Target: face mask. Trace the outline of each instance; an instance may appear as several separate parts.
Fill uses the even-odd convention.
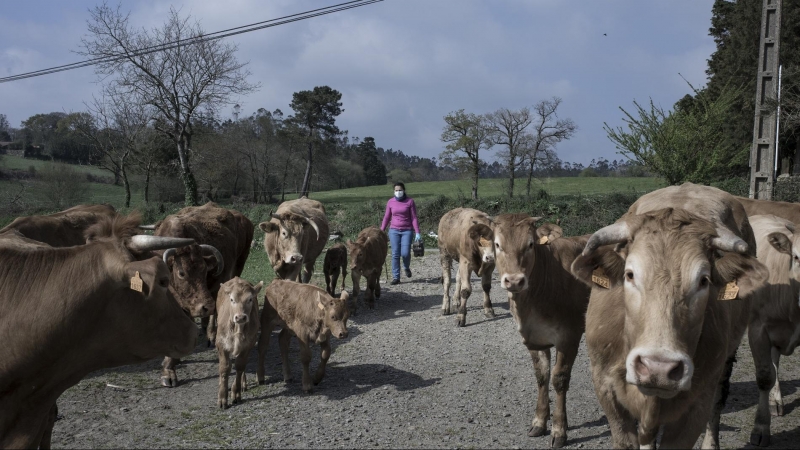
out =
[[[404,195],[404,191],[402,190],[398,191],[395,191],[394,194],[397,199],[401,199]]]

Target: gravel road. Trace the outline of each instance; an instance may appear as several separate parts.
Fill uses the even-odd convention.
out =
[[[530,358],[520,339],[510,313],[506,294],[495,281],[491,293],[497,316],[487,320],[482,314],[479,281],[474,277],[466,328],[455,328],[455,316],[442,316],[439,253],[428,250],[425,256],[412,259],[413,277],[394,287],[383,281],[383,296],[376,303],[376,310],[360,308],[359,315],[351,318],[348,339],[333,341],[333,351],[326,377],[311,395],[302,393],[299,381],[301,371],[296,340],[291,341],[290,356],[295,382],[285,384],[282,379],[277,339],[272,339],[267,357],[267,385],[256,386],[257,355],[254,348],[247,370],[248,389],[243,395],[243,402],[223,411],[216,407],[218,368],[216,352],[207,348],[205,338],[198,339],[197,350],[178,367],[179,387],[171,389],[159,387],[160,360],[94,373],[63,394],[58,402],[61,419],[55,424],[53,447],[118,447],[179,448],[184,447],[369,448],[549,448],[550,436],[531,438],[526,435],[534,412],[537,387]],[[568,398],[568,447],[609,448],[610,432],[591,385],[589,362],[583,344],[573,371]],[[727,408],[722,418],[721,443],[724,448],[742,448],[748,441],[757,398],[752,361],[746,341],[740,351]],[[772,448],[793,448],[800,442],[798,422],[800,399],[797,358],[788,357],[781,362],[785,416],[772,419]],[[321,272],[311,281],[323,285]],[[312,361],[312,370],[318,360],[318,347]]]

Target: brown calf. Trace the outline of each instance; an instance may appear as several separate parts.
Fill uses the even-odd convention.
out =
[[[275,280],[266,288],[264,306],[261,316],[261,333],[259,338],[257,375],[259,384],[264,383],[264,359],[273,329],[278,326],[282,328],[279,339],[284,381],[289,382],[291,378],[288,356],[289,341],[292,336],[296,336],[300,344],[300,355],[302,366],[302,390],[310,394],[313,385],[317,385],[324,376],[327,362],[332,352],[330,342],[331,335],[341,339],[348,337],[347,322],[350,313],[347,306],[348,292],[342,291],[339,299],[330,296],[322,289],[315,286],[284,280]],[[312,380],[309,369],[311,357],[310,344],[318,343],[321,348],[321,361]]]
[[[359,298],[360,286],[360,279],[362,275],[366,277],[367,284],[364,299],[370,309],[374,309],[374,299],[379,298],[381,294],[380,277],[383,270],[388,250],[388,235],[378,227],[370,226],[361,231],[355,242],[348,240],[347,244],[350,254],[350,267],[353,286],[353,293],[352,312],[356,313]]]
[[[492,224],[488,215],[478,210],[466,208],[456,208],[444,214],[440,220],[438,228],[438,244],[442,269],[443,294],[442,315],[450,315],[455,309],[455,305],[451,305],[450,293],[452,261],[458,260],[458,272],[456,278],[455,294],[460,300],[456,325],[462,327],[466,325],[467,301],[472,292],[470,277],[473,272],[480,278],[483,291],[484,314],[488,319],[495,316],[490,298],[491,280],[495,265]]]
[[[334,296],[336,285],[341,271],[342,278],[342,291],[345,287],[345,281],[347,273],[347,249],[344,244],[338,243],[327,250],[324,261],[323,270],[326,285],[326,289],[330,296]]]
[[[534,223],[539,219],[523,214],[502,214],[494,219],[494,240],[496,264],[499,273],[501,287],[509,291],[509,303],[523,342],[532,357],[538,388],[538,398],[536,411],[528,436],[540,436],[545,434],[550,413],[548,383],[550,379],[550,349],[556,347],[556,357],[552,375],[552,382],[556,395],[551,437],[551,447],[561,447],[566,443],[567,431],[566,394],[568,390],[572,368],[584,329],[584,317],[589,295],[589,288],[573,278],[569,270],[570,264],[581,252],[589,236],[560,238],[560,227],[554,224],[536,228]]]
[[[228,380],[232,364],[235,360],[236,376],[231,390],[234,404],[241,402],[241,392],[246,390],[245,370],[250,351],[256,343],[259,329],[258,304],[258,294],[263,286],[263,280],[254,286],[245,280],[237,276],[221,285],[216,302],[218,325],[216,345],[219,357],[219,377],[218,404],[219,408],[224,409],[228,407]]]

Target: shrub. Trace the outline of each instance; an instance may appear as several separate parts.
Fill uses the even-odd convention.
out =
[[[69,165],[60,163],[52,163],[45,168],[41,175],[44,191],[44,196],[51,207],[60,210],[80,203],[84,201],[88,192],[88,183],[85,177],[80,173]]]

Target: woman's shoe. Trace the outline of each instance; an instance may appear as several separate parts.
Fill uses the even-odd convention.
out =
[[[410,269],[411,268],[407,268],[406,267],[405,272],[406,277],[410,278],[412,277],[412,273]]]
[[[392,280],[390,284],[392,285],[396,285],[400,284],[400,280],[396,278]]]

